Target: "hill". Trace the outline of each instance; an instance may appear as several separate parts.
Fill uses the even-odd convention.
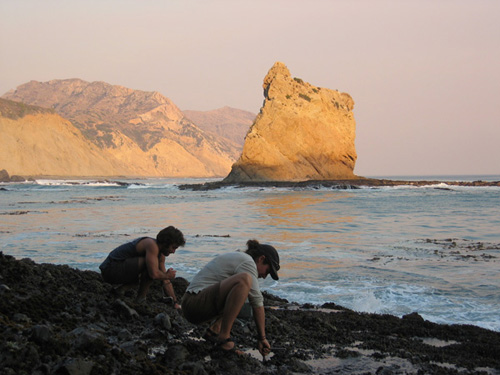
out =
[[[204,131],[188,120],[175,104],[169,99],[157,92],[147,92],[101,82],[88,82],[78,79],[67,79],[44,82],[30,81],[5,94],[3,98],[27,104],[50,109],[71,122],[81,133],[85,139],[92,143],[107,158],[127,167],[124,173],[129,176],[186,177],[213,177],[226,175],[239,153],[238,147],[231,142],[217,137]],[[20,170],[13,171],[7,170],[12,174],[27,174],[20,163]],[[103,175],[115,175],[111,169]],[[46,148],[46,153],[52,153],[52,149]]]
[[[224,137],[236,143],[239,147],[243,147],[245,137],[256,117],[256,114],[242,110],[233,108],[225,107],[209,111],[182,110],[184,114],[199,127],[206,131],[211,132],[221,137]]]
[[[129,170],[127,166],[115,160],[104,150],[100,149],[85,138],[80,131],[67,120],[57,114],[52,110],[24,104],[3,99],[0,99],[0,133],[2,137],[0,152],[0,169],[4,169],[12,174],[28,176],[39,175],[80,176],[122,175]]]

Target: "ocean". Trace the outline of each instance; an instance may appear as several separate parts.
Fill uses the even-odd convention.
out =
[[[357,311],[402,316],[416,311],[428,321],[449,324],[470,324],[500,332],[500,187],[461,187],[442,184],[422,187],[402,186],[340,190],[325,188],[226,188],[209,191],[179,190],[178,184],[214,181],[205,179],[79,180],[39,180],[33,182],[0,184],[0,251],[18,258],[30,258],[39,263],[65,264],[78,269],[98,271],[98,266],[113,248],[136,237],[152,236],[168,225],[175,225],[186,235],[186,246],[167,258],[167,267],[175,267],[178,276],[190,280],[201,267],[215,255],[226,251],[245,250],[248,238],[275,245],[281,257],[280,281],[269,278],[261,281],[262,289],[292,302],[318,304],[332,302]],[[453,181],[499,181],[500,176],[399,176],[392,179]]]

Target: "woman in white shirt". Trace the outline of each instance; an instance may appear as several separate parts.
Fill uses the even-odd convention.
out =
[[[270,346],[265,334],[265,314],[262,295],[257,278],[266,278],[269,273],[274,280],[279,280],[277,273],[280,267],[278,253],[272,245],[261,244],[256,240],[248,240],[246,252],[233,252],[220,255],[211,260],[193,279],[187,289],[182,300],[182,310],[187,320],[195,324],[203,323],[216,318],[215,322],[210,326],[203,337],[208,340],[214,341],[219,348],[224,351],[235,351],[240,354],[230,336],[232,327],[246,300],[248,299],[253,309],[253,314],[258,333],[258,350],[264,356],[270,353]]]

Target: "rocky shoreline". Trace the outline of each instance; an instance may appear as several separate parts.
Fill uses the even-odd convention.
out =
[[[319,306],[295,304],[265,293],[267,331],[274,353],[264,361],[257,355],[253,321],[243,315],[233,329],[233,335],[238,344],[247,354],[243,356],[221,353],[201,338],[206,326],[192,326],[162,296],[159,285],[153,286],[147,304],[135,304],[133,295],[114,296],[111,286],[102,281],[99,273],[74,269],[64,265],[38,264],[29,259],[18,259],[0,252],[0,366],[3,374],[200,374],[329,374],[338,373],[361,374],[500,374],[500,333],[469,325],[441,325],[426,321],[416,312],[400,318],[389,315],[358,313],[330,303]],[[174,284],[179,298],[187,286],[187,280],[177,278]]]
[[[219,189],[227,187],[235,187],[239,188],[252,187],[275,187],[279,188],[316,189],[322,188],[337,189],[358,189],[364,187],[388,187],[408,185],[409,186],[428,186],[444,184],[451,186],[464,186],[471,187],[500,186],[500,181],[484,181],[480,180],[474,181],[450,181],[428,180],[402,180],[378,179],[359,177],[361,178],[346,180],[317,180],[295,181],[254,181],[228,182],[224,180],[204,183],[202,184],[183,184],[178,186],[182,190],[187,190],[202,191]]]
[[[184,190],[204,191],[232,187],[242,188],[249,187],[275,187],[280,188],[313,189],[325,188],[336,189],[358,189],[364,187],[386,187],[407,185],[410,186],[428,186],[444,184],[451,186],[479,187],[494,186],[500,187],[500,181],[485,181],[481,180],[471,181],[451,181],[429,180],[404,180],[378,179],[362,177],[357,177],[359,178],[346,180],[315,180],[293,181],[251,181],[229,182],[224,179],[218,181],[208,182],[200,184],[182,184],[178,185],[179,189]],[[7,183],[35,181],[36,176],[20,176],[16,175],[10,176],[7,171],[4,169],[0,171],[0,182]],[[101,178],[96,180],[98,182],[109,182],[124,186],[130,185],[130,183],[121,181],[115,179],[111,180]],[[67,179],[67,177],[49,176],[44,176],[43,178]],[[83,177],[84,179],[89,177]]]

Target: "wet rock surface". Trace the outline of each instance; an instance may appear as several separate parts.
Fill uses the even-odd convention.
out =
[[[38,264],[29,259],[18,260],[0,252],[0,368],[2,374],[287,374],[313,373],[318,374],[500,374],[500,333],[473,326],[436,324],[426,321],[416,312],[400,318],[389,315],[358,313],[330,303],[319,306],[295,304],[265,293],[267,333],[274,352],[264,362],[256,350],[255,328],[252,320],[239,319],[232,332],[237,344],[248,354],[241,356],[220,352],[201,338],[207,326],[195,326],[189,323],[163,298],[158,284],[153,286],[146,303],[134,304],[134,294],[115,295],[111,286],[103,282],[99,273],[74,269],[64,265]],[[187,285],[187,280],[177,278],[174,284],[178,297],[182,295]]]

